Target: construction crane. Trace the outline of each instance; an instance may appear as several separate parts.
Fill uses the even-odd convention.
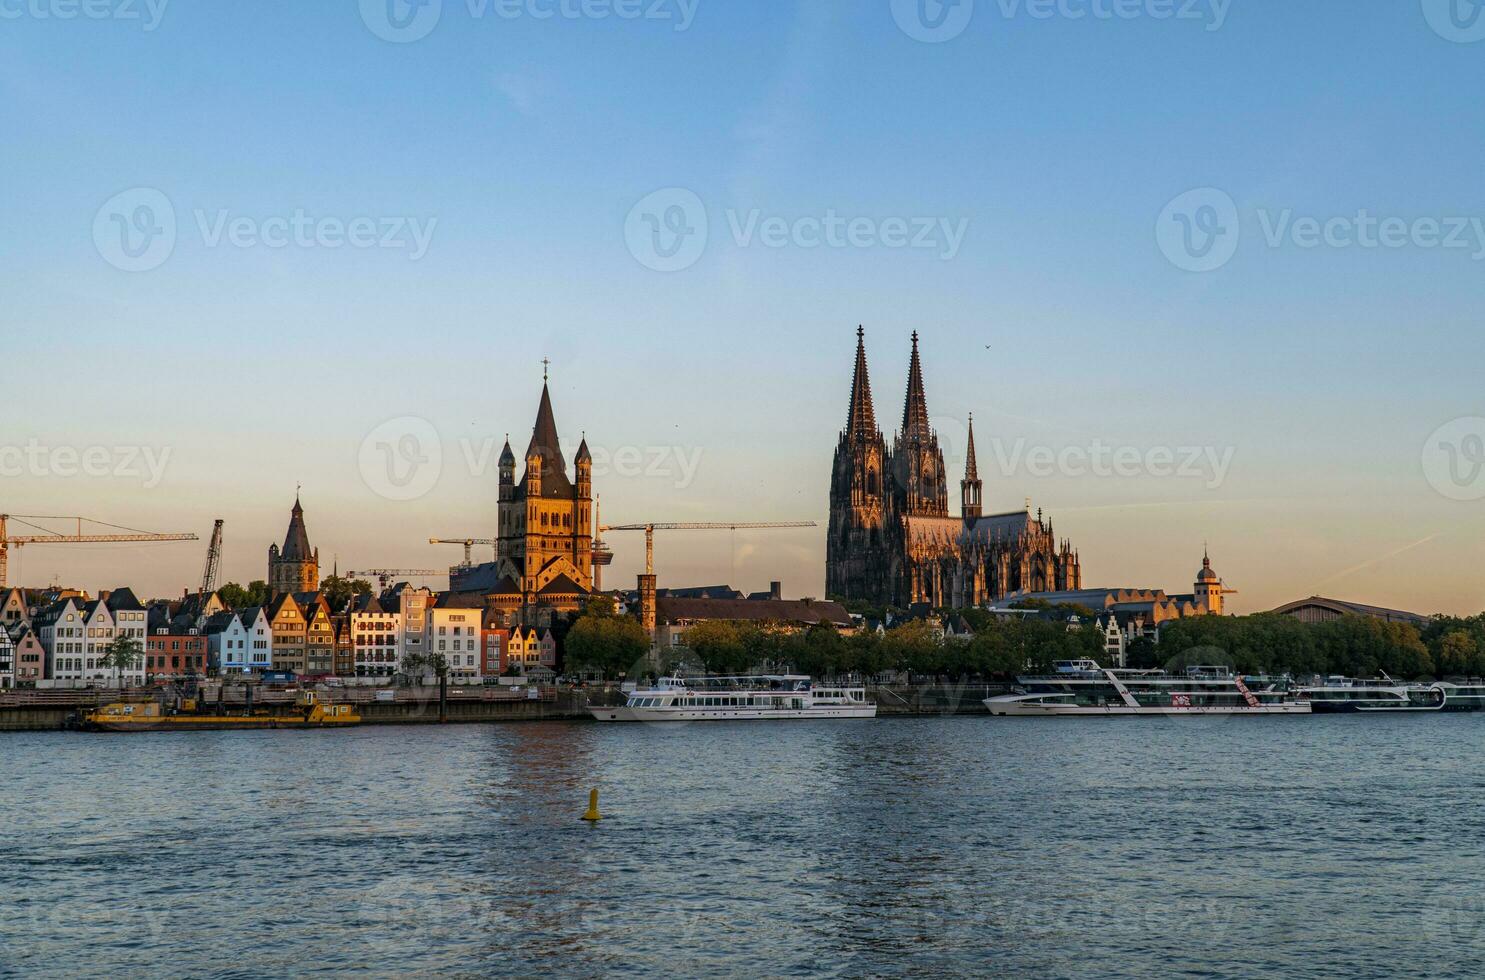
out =
[[[91,519],[72,516],[41,516],[0,514],[0,588],[8,585],[8,567],[9,549],[12,545],[18,548],[28,544],[96,543],[196,541],[200,539],[194,534],[166,534],[146,532]],[[30,522],[39,520],[75,522],[76,533],[64,534]],[[82,524],[86,522],[126,533],[84,534]],[[8,528],[10,521],[20,524],[42,533],[22,535],[10,535]]]
[[[223,519],[216,519],[208,548],[200,591],[203,602],[206,596],[212,594],[215,590],[220,567],[222,543]]]
[[[651,522],[640,524],[616,525],[600,525],[597,529],[597,534],[609,531],[644,531],[646,540],[646,570],[640,585],[640,621],[653,649],[658,640],[654,594],[655,581],[654,576],[653,539],[655,530],[716,530],[806,528],[818,526],[815,522]],[[595,545],[601,540],[595,536]]]
[[[462,545],[464,549],[464,558],[463,565],[456,567],[468,568],[472,566],[472,549],[474,545],[486,545],[494,547],[498,544],[497,539],[485,538],[464,538],[460,539],[430,538],[429,544],[449,544]]]
[[[817,527],[816,522],[674,522],[662,523],[658,522],[622,525],[602,525],[597,528],[599,534],[610,531],[644,531],[646,536],[646,575],[654,575],[653,548],[653,538],[655,530],[724,530],[757,529],[808,528]]]
[[[382,589],[386,589],[393,578],[419,578],[448,575],[446,571],[427,569],[369,569],[360,571],[351,571],[347,573],[347,578],[366,577],[375,577]]]

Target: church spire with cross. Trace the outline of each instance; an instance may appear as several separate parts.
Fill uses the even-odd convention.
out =
[[[846,433],[854,437],[871,437],[879,432],[875,417],[864,342],[864,327],[858,326],[857,335],[858,339]]]
[[[942,451],[929,420],[919,348],[919,334],[914,330],[902,424],[893,446],[892,470],[898,486],[898,503],[903,514],[948,517],[947,481]]]
[[[919,349],[919,336],[915,330],[912,335],[912,347],[906,396],[901,430],[904,440],[926,442],[932,435],[926,403]]]

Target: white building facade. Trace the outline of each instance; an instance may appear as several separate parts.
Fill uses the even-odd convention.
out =
[[[402,616],[396,604],[388,603],[388,609],[374,596],[357,596],[349,615],[354,675],[358,677],[390,677],[397,673],[400,659],[399,640],[402,633]]]
[[[430,652],[445,658],[449,668],[448,678],[452,681],[466,683],[478,683],[481,679],[481,625],[483,618],[483,601],[476,605],[464,606],[439,604],[429,610],[429,640]]]
[[[243,628],[247,654],[244,664],[244,672],[258,674],[271,670],[273,661],[273,633],[271,621],[264,607],[252,607],[237,614]]]
[[[81,682],[85,676],[85,634],[81,607],[75,599],[67,598],[42,613],[38,621],[37,634],[46,656],[45,679],[63,682]]]
[[[248,672],[248,636],[240,618],[235,612],[223,612],[212,615],[207,621],[206,632],[208,647],[208,658],[212,669],[220,676],[240,675]]]

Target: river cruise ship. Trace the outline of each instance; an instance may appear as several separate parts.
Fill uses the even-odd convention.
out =
[[[734,677],[662,678],[651,687],[631,691],[624,706],[608,707],[590,706],[589,711],[598,721],[701,721],[839,719],[874,718],[878,706],[867,699],[865,687],[817,685],[806,675],[758,675]]]
[[[1463,682],[1401,683],[1388,678],[1364,680],[1331,675],[1322,682],[1300,687],[1297,692],[1299,697],[1310,701],[1314,713],[1473,711],[1485,709],[1485,682],[1476,680]]]
[[[1294,696],[1287,677],[1277,678],[1238,675],[1226,667],[1194,666],[1179,675],[1156,670],[1105,669],[1092,660],[1056,662],[1053,674],[1018,677],[1018,693],[989,698],[983,702],[992,715],[1005,716],[1254,715],[1309,714],[1310,704]]]

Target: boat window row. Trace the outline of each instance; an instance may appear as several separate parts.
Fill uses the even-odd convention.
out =
[[[684,696],[680,697],[641,697],[631,701],[631,706],[641,708],[664,707],[688,708],[709,707],[771,707],[775,705],[776,699],[769,697],[755,699],[745,696]]]

